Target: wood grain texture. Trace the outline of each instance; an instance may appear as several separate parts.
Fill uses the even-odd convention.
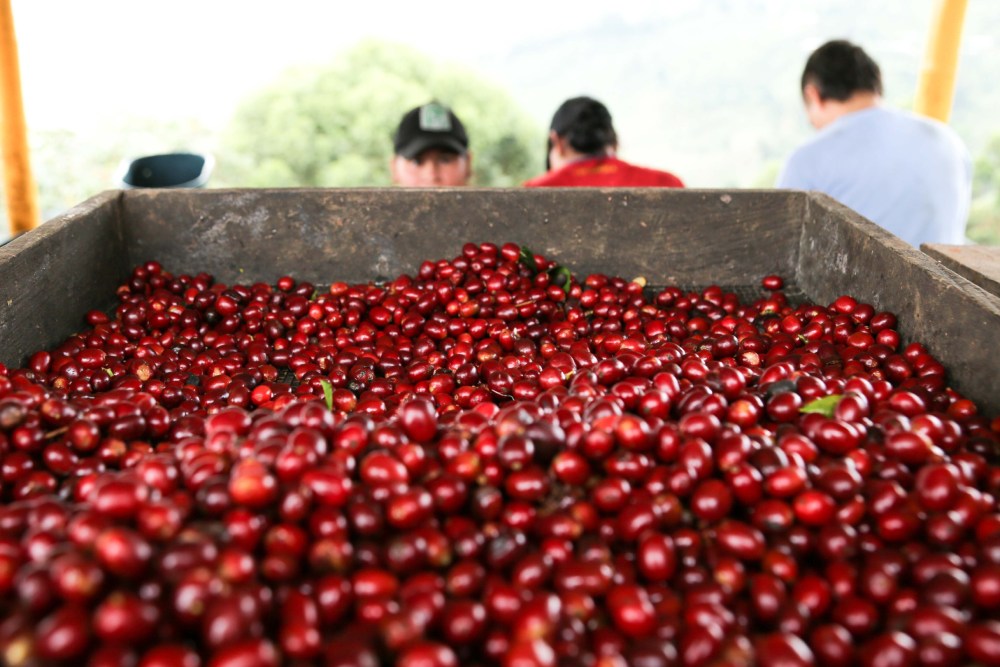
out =
[[[926,254],[946,267],[994,295],[1000,296],[1000,247],[993,246],[967,245],[925,244],[920,247]]]
[[[535,190],[419,190],[402,188],[381,190],[128,191],[123,198],[123,217],[127,220],[131,263],[154,257],[178,271],[208,270],[223,280],[273,280],[287,272],[320,285],[338,280],[365,281],[416,271],[421,260],[457,257],[464,242],[516,242],[556,260],[580,275],[602,272],[632,277],[643,275],[654,285],[686,280],[691,284],[739,284],[795,266],[797,230],[806,198],[771,192],[543,189]]]
[[[974,399],[991,414],[1000,414],[1000,363],[997,358],[996,336],[1000,329],[1000,299],[944,268],[923,253],[828,197],[811,194],[808,216],[804,218],[800,263],[797,278],[798,285],[817,302],[828,304],[842,294],[849,294],[873,304],[876,309],[894,312],[899,320],[898,328],[906,342],[919,341],[949,369],[949,378],[956,389]]]
[[[0,362],[13,367],[23,365],[31,352],[55,346],[71,334],[85,327],[84,315],[92,308],[107,308],[115,303],[115,289],[127,274],[121,229],[118,217],[118,192],[109,192],[98,196],[0,247]]]

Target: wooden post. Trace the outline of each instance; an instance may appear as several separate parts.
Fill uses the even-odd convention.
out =
[[[27,131],[22,101],[17,46],[10,0],[0,0],[0,103],[0,126],[3,156],[4,185],[11,236],[33,228],[39,224],[39,214],[34,181],[30,165]]]
[[[967,3],[967,0],[936,0],[934,14],[916,96],[915,105],[916,112],[947,123],[950,116],[954,93],[958,54]]]

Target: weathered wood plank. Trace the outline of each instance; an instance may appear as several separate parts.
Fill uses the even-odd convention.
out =
[[[23,365],[30,353],[56,345],[72,333],[85,327],[84,316],[89,309],[109,307],[115,300],[115,289],[127,274],[122,232],[118,215],[118,192],[108,192],[91,199],[73,209],[0,247],[0,362],[13,367]]]
[[[932,258],[938,261],[949,269],[955,272],[994,295],[1000,296],[1000,247],[993,246],[967,245],[925,244],[920,248]]]
[[[975,399],[992,414],[1000,413],[1000,371],[998,367],[996,336],[1000,329],[1000,299],[945,269],[921,252],[826,196],[813,194],[804,224],[797,282],[817,302],[828,304],[844,293],[872,303],[876,309],[894,312],[899,320],[898,328],[908,342],[920,341],[949,369],[950,379],[957,390]]]
[[[123,217],[126,221],[131,263],[155,257],[178,272],[209,271],[223,281],[272,280],[287,273],[321,284],[336,280],[365,281],[416,271],[421,260],[455,257],[464,242],[517,242],[558,261],[580,274],[611,273],[632,277],[643,274],[651,283],[736,284],[754,282],[767,273],[786,271],[795,264],[797,234],[806,196],[764,191],[746,192],[646,190],[473,190],[358,190],[284,190],[128,191],[123,198]]]

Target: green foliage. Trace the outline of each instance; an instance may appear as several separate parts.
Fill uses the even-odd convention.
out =
[[[333,398],[332,385],[327,379],[320,379],[320,383],[323,391],[325,404],[328,410],[333,410]]]
[[[1000,245],[1000,135],[993,136],[975,162],[973,182],[973,200],[970,213],[967,234],[973,241],[985,245]]]
[[[771,159],[763,164],[763,168],[747,187],[751,188],[774,188],[778,180],[783,162],[775,159]]]
[[[381,186],[390,184],[391,136],[404,112],[433,98],[451,106],[466,126],[473,155],[473,183],[484,186],[515,186],[533,174],[531,158],[544,134],[503,89],[485,82],[470,71],[432,61],[411,48],[377,41],[366,41],[324,67],[298,68],[242,102],[225,133],[218,154],[217,185],[248,186]]]
[[[975,192],[1000,191],[1000,135],[995,135],[989,141],[976,161],[974,167],[973,187]]]
[[[801,413],[817,413],[822,414],[828,418],[832,418],[836,408],[843,396],[838,394],[817,398],[802,406]]]

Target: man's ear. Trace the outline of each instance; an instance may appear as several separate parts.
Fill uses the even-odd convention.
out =
[[[807,118],[812,126],[817,129],[821,129],[831,121],[834,117],[831,112],[830,100],[824,99],[819,89],[815,84],[809,83],[803,89],[803,100]]]
[[[399,184],[398,171],[398,165],[399,155],[393,155],[390,159],[390,165],[389,163],[391,180],[393,184],[397,185]]]
[[[549,135],[549,139],[553,148],[554,148],[559,156],[565,157],[567,153],[567,142],[557,134],[555,130],[550,130]]]
[[[823,101],[823,98],[818,87],[812,83],[807,83],[803,88],[802,92],[804,103],[808,106],[812,105],[817,106],[821,105]]]

